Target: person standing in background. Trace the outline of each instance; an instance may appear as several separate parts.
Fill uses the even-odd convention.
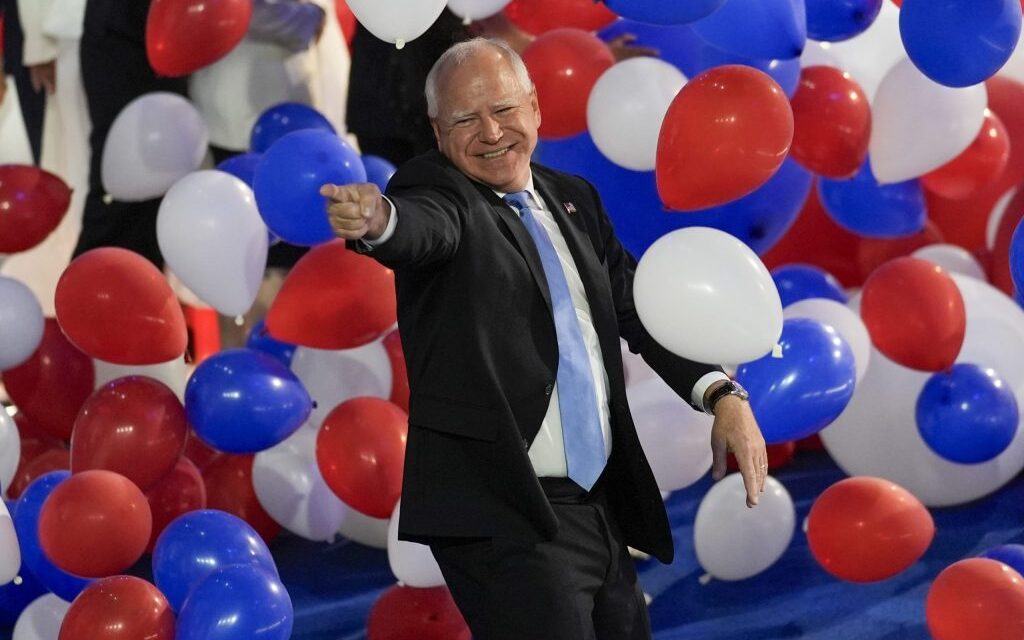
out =
[[[161,91],[186,95],[187,78],[159,77],[149,63],[146,52],[145,33],[150,0],[87,0],[80,51],[82,76],[91,121],[89,187],[82,218],[82,228],[73,256],[77,256],[91,249],[103,246],[120,247],[136,251],[162,269],[163,262],[156,236],[156,219],[161,199],[157,198],[139,202],[127,202],[115,200],[105,192],[101,177],[101,167],[104,147],[108,132],[117,116],[129,102],[147,93]]]
[[[54,59],[40,60],[40,51],[26,51],[18,0],[0,0],[0,12],[3,16],[3,42],[2,59],[4,75],[13,81],[31,151],[33,164],[38,165],[42,154],[42,142],[46,96],[54,91]],[[6,83],[0,89],[0,102],[6,97],[7,89]]]

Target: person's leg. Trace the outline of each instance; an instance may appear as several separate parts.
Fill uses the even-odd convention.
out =
[[[636,572],[634,561],[626,544],[622,532],[605,501],[599,500],[596,505],[608,546],[611,559],[604,584],[596,596],[593,617],[598,640],[651,640],[651,631],[646,600]]]
[[[39,166],[41,157],[43,132],[45,115],[46,95],[45,90],[35,91],[31,83],[29,72],[26,68],[21,68],[13,75],[17,88],[19,102],[25,127],[28,137],[33,157],[34,164]]]

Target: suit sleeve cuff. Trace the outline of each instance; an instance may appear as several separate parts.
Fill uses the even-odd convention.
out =
[[[384,195],[380,196],[387,201],[390,207],[389,219],[384,231],[378,238],[373,240],[365,239],[360,241],[370,250],[387,242],[394,234],[397,224],[397,210],[393,202]]]
[[[717,381],[726,381],[730,379],[727,375],[720,371],[713,371],[704,375],[697,381],[692,390],[691,397],[692,404],[700,410],[706,412],[703,401],[705,395],[708,388]]]

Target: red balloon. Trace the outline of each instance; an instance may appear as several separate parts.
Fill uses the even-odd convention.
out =
[[[293,267],[272,304],[266,318],[266,327],[271,336],[279,340],[309,347],[338,350],[358,347],[381,338],[396,322],[396,302],[393,272],[372,259],[347,250],[343,240],[334,240],[314,247]]]
[[[892,360],[906,367],[926,371],[942,371],[951,366],[958,355],[964,340],[966,320],[963,298],[953,279],[939,266],[921,259],[904,257],[893,260],[879,267],[867,280],[862,291],[861,314],[875,347]]]
[[[513,0],[504,10],[505,16],[516,26],[526,32],[537,35],[559,28],[567,27],[590,31],[596,31],[616,21],[617,15],[603,4],[588,0]]]
[[[53,471],[70,469],[70,452],[60,443],[54,444],[48,441],[42,441],[34,439],[21,439],[21,456],[13,479],[6,491],[8,498],[17,499],[22,493],[36,478]]]
[[[35,427],[58,439],[66,440],[70,438],[75,420],[81,407],[95,387],[95,373],[92,359],[77,348],[64,336],[56,320],[48,317],[45,322],[43,338],[38,348],[27,361],[16,367],[3,372],[3,381],[10,399]]]
[[[254,454],[236,455],[222,454],[209,463],[202,471],[203,480],[205,485],[207,508],[221,510],[245,520],[260,536],[268,544],[280,533],[281,528],[260,505],[253,486],[252,473]]]
[[[591,33],[575,28],[557,28],[537,37],[524,51],[522,57],[535,84],[541,115],[539,134],[540,138],[563,138],[583,133],[587,127],[587,104],[590,93],[600,76],[616,62],[607,45]]]
[[[39,244],[58,226],[70,206],[71,190],[58,176],[33,166],[19,165],[0,165],[0,253],[13,253],[27,250]]]
[[[860,237],[842,228],[825,212],[815,186],[811,191],[795,222],[778,243],[761,258],[768,269],[792,263],[805,263],[817,266],[832,274],[846,287],[859,286],[864,280],[856,261],[856,253]]]
[[[159,75],[175,77],[187,75],[220,59],[233,49],[244,37],[249,26],[252,10],[252,0],[152,0],[148,15],[145,35],[147,55],[151,66]]]
[[[346,41],[350,46],[355,33],[357,24],[357,20],[345,0],[336,0],[335,5],[336,17]]]
[[[674,99],[662,124],[657,150],[656,167],[657,189],[663,203],[671,209],[690,211],[722,204],[749,194],[767,181],[781,166],[793,140],[794,130],[793,112],[783,90],[771,77],[752,67],[741,65],[723,65],[704,72],[688,82]]]
[[[58,485],[44,502],[40,513],[38,526],[40,545],[46,555],[58,568],[73,574],[86,577],[104,577],[119,573],[130,567],[142,556],[150,537],[152,522],[150,508],[144,495],[132,481],[114,472],[103,470],[91,470],[75,474]]]
[[[899,238],[876,238],[858,237],[856,249],[856,261],[861,282],[867,279],[879,266],[896,258],[908,256],[917,250],[925,246],[944,242],[944,236],[929,219],[922,230],[915,234]]]
[[[817,562],[829,573],[841,579],[859,583],[879,581],[900,573],[919,559],[929,547],[934,536],[934,524],[930,513],[916,497],[896,484],[879,478],[867,477],[853,477],[840,481],[824,491],[814,503],[808,517],[807,536],[810,549]]]
[[[175,636],[175,615],[163,594],[153,585],[143,579],[126,575],[118,575],[99,580],[87,586],[73,602],[66,614],[61,625],[58,640],[173,640]]]
[[[961,200],[969,197],[998,180],[1007,166],[1010,154],[1009,134],[999,118],[986,108],[984,123],[977,137],[962,153],[944,165],[922,176],[921,181],[923,186],[930,191],[948,199]]]
[[[827,66],[813,66],[802,69],[798,88],[791,101],[794,121],[794,133],[791,153],[795,161],[816,174],[835,179],[849,178],[856,174],[866,159],[871,130],[871,114],[869,102],[859,84],[843,71]]]
[[[383,593],[371,609],[367,624],[367,640],[470,640],[471,634],[447,587],[417,588],[395,585]]]
[[[184,408],[173,391],[161,382],[144,376],[128,376],[111,381],[93,393],[85,403],[76,421],[71,442],[72,473],[90,469],[104,469],[116,472],[132,480],[141,490],[146,491],[172,469],[183,453],[189,428]]]
[[[1024,217],[1024,190],[1018,186],[1016,191],[1008,203],[1002,216],[997,225],[995,237],[991,252],[991,261],[989,267],[989,274],[992,284],[1009,295],[1013,295],[1014,285],[1011,275],[1010,260],[1010,247],[1014,231]]]
[[[318,465],[327,484],[340,499],[355,510],[375,518],[388,518],[400,498],[408,424],[408,415],[393,403],[378,398],[362,397],[344,402],[331,411],[324,420],[317,437],[316,452]]]
[[[969,558],[952,564],[940,573],[929,590],[926,602],[926,617],[929,630],[934,640],[1017,640],[1024,637],[1024,580],[1019,573],[1001,562],[987,558]]]
[[[173,469],[161,478],[145,495],[150,507],[153,525],[150,538],[145,551],[152,552],[157,538],[170,523],[179,516],[194,510],[206,508],[207,497],[204,481],[198,469],[189,459],[182,457],[177,462]]]
[[[58,281],[55,297],[56,314],[62,330],[75,345],[91,356],[115,364],[138,365],[163,363],[182,356],[187,344],[187,330],[181,306],[163,275],[154,265],[137,253],[125,249],[106,247],[88,251],[71,262]]]
[[[194,430],[191,430],[185,446],[184,455],[201,471],[223,453],[211,447],[195,434]]]
[[[392,388],[389,400],[407,413],[409,409],[409,400],[410,392],[406,364],[399,331],[395,329],[384,338],[383,343],[388,356],[392,371]]]

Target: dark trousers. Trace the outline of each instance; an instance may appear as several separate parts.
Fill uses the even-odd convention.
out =
[[[572,482],[564,479],[541,479],[560,524],[556,539],[533,545],[503,538],[447,539],[435,541],[430,546],[450,590],[476,640],[650,640],[651,632],[645,600],[620,530],[600,490],[588,495]]]
[[[38,166],[41,159],[42,141],[46,101],[46,95],[45,90],[35,91],[31,83],[29,71],[25,68],[20,68],[12,76],[17,88],[20,109],[30,146],[34,164]]]
[[[92,125],[89,188],[84,207],[81,233],[73,255],[77,256],[91,249],[103,246],[120,247],[136,251],[162,269],[163,261],[156,237],[156,220],[161,198],[138,202],[126,202],[110,199],[102,186],[101,172],[102,156],[108,132],[118,114],[128,103],[147,92],[168,91],[185,95],[186,79],[158,77],[149,65],[143,41],[124,38],[112,31],[102,34],[86,34],[81,41],[81,73]],[[88,3],[87,12],[94,10],[93,3]]]

